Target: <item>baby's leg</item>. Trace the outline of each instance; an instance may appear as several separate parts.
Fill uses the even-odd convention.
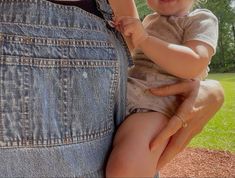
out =
[[[149,112],[147,113],[138,113],[134,114],[129,117],[122,123],[115,136],[113,145],[113,149],[108,161],[106,169],[106,177],[153,177],[156,172],[156,167],[158,160],[166,145],[168,140],[161,144],[156,151],[150,153],[149,146],[150,142],[164,127],[168,123],[168,118],[160,113],[154,112]]]

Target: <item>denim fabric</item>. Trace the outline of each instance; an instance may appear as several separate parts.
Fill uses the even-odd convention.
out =
[[[112,11],[105,0],[97,0],[97,4],[104,14],[106,21],[77,7],[60,5],[43,0],[0,0],[0,133],[0,177],[102,177],[104,165],[109,151],[116,126],[122,121],[125,115],[126,71],[128,60],[130,56],[120,35],[109,27],[107,22],[111,16]]]

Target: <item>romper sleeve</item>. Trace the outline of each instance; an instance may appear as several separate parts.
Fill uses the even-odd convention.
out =
[[[190,14],[187,21],[185,25],[185,28],[183,42],[184,43],[191,40],[196,40],[201,41],[209,45],[213,48],[215,55],[218,39],[218,20],[216,16],[210,11],[206,9],[202,9],[194,11]]]

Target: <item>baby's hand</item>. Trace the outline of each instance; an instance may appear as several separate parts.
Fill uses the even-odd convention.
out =
[[[116,19],[115,22],[117,30],[118,30],[126,36],[130,36],[134,47],[136,48],[137,47],[148,37],[148,35],[143,26],[140,20],[139,19],[127,16],[123,16]]]

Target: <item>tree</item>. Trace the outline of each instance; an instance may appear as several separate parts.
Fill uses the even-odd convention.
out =
[[[235,23],[235,11],[234,7],[231,6],[232,0],[208,0],[207,3],[201,3],[200,6],[204,8],[206,8],[212,11],[217,17],[219,21],[219,38],[217,52],[215,56],[214,56],[211,64],[210,67],[212,71],[225,72],[235,72],[235,33],[234,29]]]

